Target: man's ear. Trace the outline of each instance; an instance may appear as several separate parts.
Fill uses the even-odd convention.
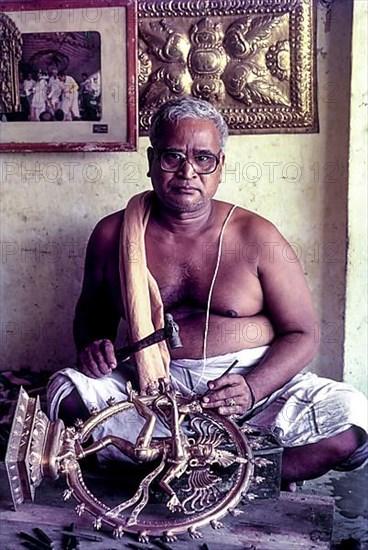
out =
[[[148,147],[147,152],[147,156],[149,168],[147,174],[148,177],[152,176],[151,175],[151,169],[153,161],[154,155],[154,150],[152,147]]]
[[[225,154],[226,153],[222,152],[220,154],[220,163],[221,169],[222,169],[225,163]]]
[[[222,179],[222,171],[225,164],[225,153],[221,152],[220,155],[219,169],[220,173],[220,182],[218,183],[221,183]]]

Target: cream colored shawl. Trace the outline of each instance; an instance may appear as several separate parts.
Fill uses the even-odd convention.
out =
[[[129,327],[131,344],[147,336],[156,330],[164,327],[163,304],[157,283],[147,267],[145,245],[145,233],[152,205],[153,191],[147,191],[134,196],[127,205],[120,237],[120,255],[119,264],[121,287],[126,319]],[[146,348],[135,354],[141,393],[146,393],[149,388],[156,385],[158,378],[169,377],[169,369],[170,355],[165,341]]]

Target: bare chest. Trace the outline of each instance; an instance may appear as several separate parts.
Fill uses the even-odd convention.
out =
[[[213,284],[213,291],[211,301],[211,311],[220,315],[231,316],[250,316],[259,312],[263,308],[262,290],[254,265],[249,264],[229,241],[225,239],[220,252],[217,241],[213,242],[198,238],[192,241],[187,239],[181,242],[171,243],[146,240],[147,264],[159,287],[165,309],[170,310],[185,308],[193,311],[206,309],[210,288]]]

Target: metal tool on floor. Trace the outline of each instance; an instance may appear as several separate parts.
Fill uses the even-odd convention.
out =
[[[84,540],[92,542],[100,542],[104,540],[103,538],[99,536],[92,533],[87,533],[75,530],[73,530],[73,534],[81,540]],[[54,531],[62,535],[67,535],[70,533],[70,529],[54,529]]]
[[[63,531],[63,550],[79,550],[80,546],[79,544],[79,540],[74,530],[75,525],[73,522],[68,528]]]
[[[55,547],[53,540],[40,528],[37,527],[33,529],[34,535],[24,532],[20,532],[19,535],[22,540],[21,545],[29,547],[27,548],[32,548],[40,550],[53,550]]]

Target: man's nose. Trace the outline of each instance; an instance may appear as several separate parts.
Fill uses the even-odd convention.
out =
[[[183,175],[184,178],[190,178],[197,177],[197,173],[189,159],[185,159],[179,171],[179,173]]]

